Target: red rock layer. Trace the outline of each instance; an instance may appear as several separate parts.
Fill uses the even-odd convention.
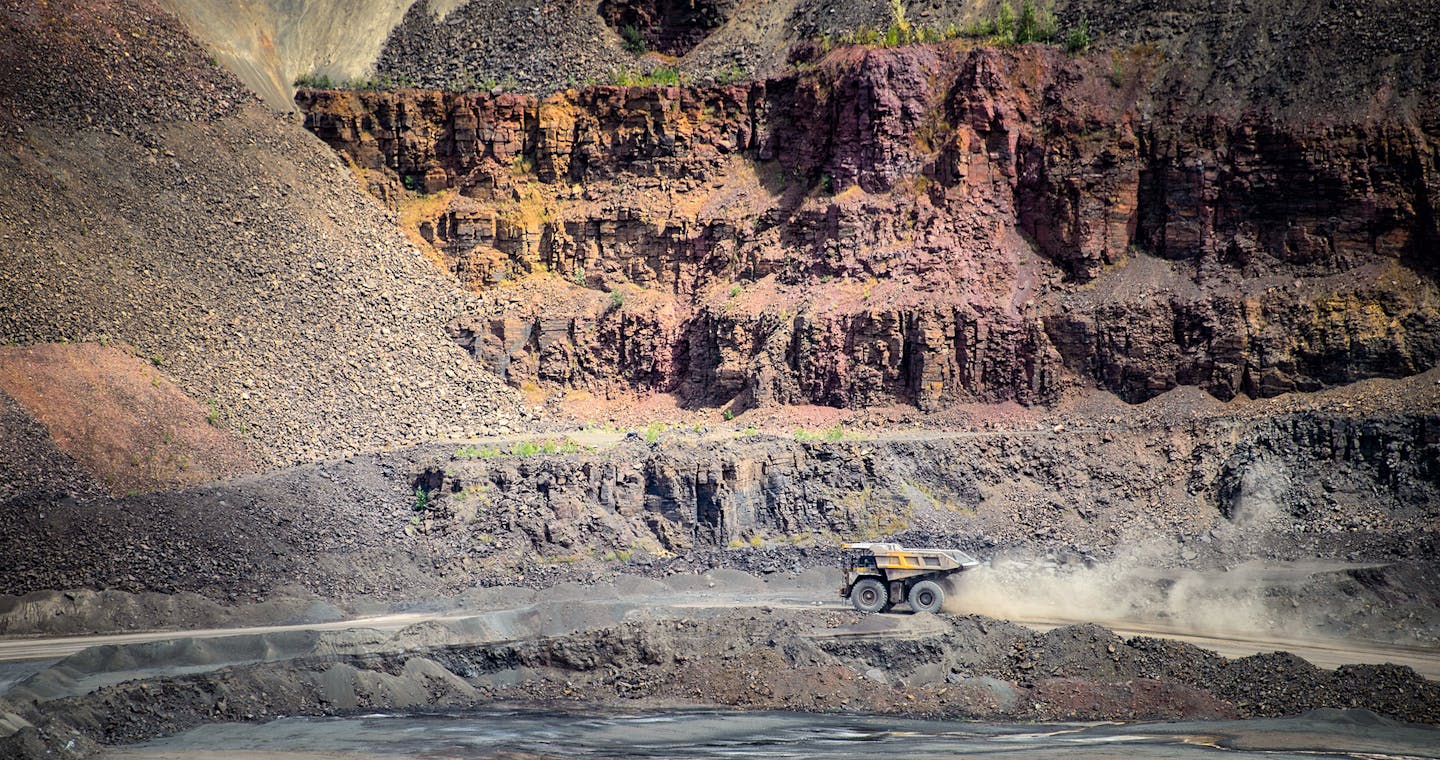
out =
[[[1007,51],[954,45],[842,49],[791,77],[726,87],[594,87],[546,97],[481,93],[304,91],[298,98],[310,130],[356,161],[376,195],[401,209],[428,208],[424,194],[447,193],[415,226],[463,281],[487,294],[488,308],[454,326],[455,336],[514,384],[680,391],[696,403],[817,403],[849,407],[900,400],[929,407],[961,400],[1046,402],[1072,383],[1098,384],[1136,402],[1179,384],[1197,384],[1217,396],[1268,395],[1425,370],[1440,358],[1440,314],[1435,275],[1440,189],[1440,126],[1405,122],[1283,123],[1260,114],[1177,123],[1152,118],[1151,63],[1142,52],[1087,60],[1035,45]]]

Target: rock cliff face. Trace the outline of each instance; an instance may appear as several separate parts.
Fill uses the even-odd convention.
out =
[[[797,539],[817,530],[852,537],[890,535],[902,528],[916,535],[943,535],[981,549],[1064,536],[1081,546],[1121,546],[1161,535],[1208,535],[1242,544],[1262,542],[1275,527],[1323,537],[1346,531],[1425,532],[1440,519],[1440,418],[1433,414],[1344,417],[1328,412],[1307,412],[1247,421],[1226,418],[1194,421],[1187,430],[1114,426],[1058,431],[831,441],[794,441],[765,436],[705,441],[672,432],[649,444],[636,441],[608,449],[550,456],[518,455],[503,449],[454,449],[421,461],[413,486],[429,494],[418,530],[445,551],[484,564],[589,552],[640,551],[680,554],[762,540]]]
[[[852,406],[901,401],[929,408],[958,401],[1049,402],[1071,384],[1097,384],[1135,402],[1178,385],[1198,385],[1219,398],[1268,395],[1422,371],[1440,359],[1440,299],[1434,274],[1440,231],[1440,128],[1433,120],[1283,121],[1256,113],[1167,122],[1150,88],[1157,64],[1142,48],[1084,59],[1037,45],[1003,50],[955,44],[894,49],[840,48],[793,76],[726,87],[593,87],[545,97],[483,93],[302,91],[297,100],[312,132],[352,158],[377,196],[391,204],[464,283],[488,294],[485,307],[453,326],[455,338],[515,385],[675,391],[694,404],[813,403]]]

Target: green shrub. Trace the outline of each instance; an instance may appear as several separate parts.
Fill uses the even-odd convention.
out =
[[[647,52],[648,46],[641,30],[636,25],[625,25],[620,28],[619,33],[622,38],[624,47],[630,53],[637,56],[642,55]]]
[[[297,88],[324,89],[340,89],[370,91],[414,87],[417,83],[408,74],[392,72],[373,74],[349,80],[332,79],[329,75],[312,72],[298,76],[293,83]],[[449,89],[471,89],[475,84],[471,75],[467,74],[447,85]]]
[[[343,88],[347,89],[365,91],[389,90],[416,86],[415,82],[408,75],[401,73],[381,73],[355,79],[344,84]]]
[[[914,41],[913,27],[908,19],[907,11],[901,0],[891,0],[891,22],[885,33],[884,41],[885,47],[894,47],[908,45]]]
[[[1092,41],[1088,19],[1082,17],[1077,26],[1069,31],[1065,39],[1065,48],[1068,53],[1074,54],[1083,53],[1090,48]]]
[[[677,69],[670,67],[657,67],[646,73],[641,73],[628,69],[615,69],[610,72],[610,84],[617,86],[675,86],[683,83],[683,78]]]
[[[665,86],[672,86],[679,85],[682,80],[681,76],[678,70],[672,67],[657,67],[648,74],[649,84]]]
[[[295,79],[293,84],[298,88],[319,89],[336,89],[338,85],[328,75],[316,73],[309,73],[301,75]]]
[[[843,425],[837,424],[818,433],[814,433],[803,429],[796,429],[794,432],[794,437],[796,441],[813,441],[817,440],[834,441],[839,441],[844,439],[845,435]]]
[[[1010,45],[1037,42],[1051,44],[1062,41],[1057,21],[1054,14],[1036,4],[1035,0],[1022,0],[1018,14],[1011,0],[1006,0],[997,6],[994,16],[960,27],[953,23],[943,28],[912,25],[902,0],[891,0],[891,22],[883,32],[862,25],[852,32],[845,33],[835,38],[825,35],[818,39],[816,44],[823,53],[838,45],[882,45],[886,47],[902,46],[914,43],[932,43],[961,38],[984,40],[997,45]],[[1063,41],[1072,53],[1089,48],[1091,41],[1088,23],[1082,20],[1081,25],[1070,31]]]
[[[963,29],[959,30],[959,36],[972,39],[979,39],[992,38],[996,36],[996,24],[994,19],[989,19],[966,25]]]
[[[550,454],[568,454],[580,452],[582,448],[577,442],[567,439],[531,440],[521,441],[514,444],[507,450],[491,447],[482,447],[467,445],[456,451],[455,456],[459,458],[477,458],[488,459],[506,455],[520,457]]]
[[[1038,7],[1030,0],[1023,0],[1015,32],[1015,41],[1020,44],[1033,42],[1050,43],[1058,37],[1058,28],[1054,15]]]
[[[872,28],[867,25],[862,25],[854,32],[853,36],[854,44],[865,45],[871,45],[878,44],[882,39],[882,35],[880,31]]]
[[[732,64],[727,68],[715,74],[714,79],[716,84],[721,86],[735,84],[751,79],[750,73],[743,67],[737,64]]]

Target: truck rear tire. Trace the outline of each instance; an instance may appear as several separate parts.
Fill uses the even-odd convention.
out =
[[[933,581],[925,580],[914,584],[909,591],[908,600],[914,612],[938,612],[943,606],[945,595],[940,585]]]
[[[888,595],[884,585],[879,580],[872,578],[865,578],[856,582],[852,587],[849,597],[852,604],[857,610],[864,612],[878,612],[884,609],[888,600]]]

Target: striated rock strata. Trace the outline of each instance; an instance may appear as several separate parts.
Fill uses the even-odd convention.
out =
[[[1295,122],[1256,113],[1171,121],[1159,117],[1149,84],[1158,65],[1142,48],[1083,59],[1040,46],[1001,50],[957,44],[893,49],[841,48],[793,76],[724,87],[590,87],[545,97],[486,93],[301,91],[307,128],[353,159],[369,184],[469,287],[488,293],[487,305],[452,327],[455,338],[515,386],[674,391],[694,405],[812,403],[849,407],[900,401],[930,408],[959,401],[1050,402],[1071,384],[1094,384],[1137,402],[1179,385],[1197,385],[1219,398],[1312,390],[1369,377],[1410,375],[1433,366],[1440,354],[1435,252],[1440,240],[1440,126],[1430,117]]]
[[[1431,531],[1440,517],[1440,418],[1433,414],[1346,417],[1328,413],[1301,413],[1248,421],[1221,419],[1193,421],[1189,431],[1115,426],[1041,434],[1005,433],[818,441],[786,440],[767,436],[698,440],[672,432],[649,444],[634,442],[608,449],[542,456],[515,449],[469,447],[432,456],[414,476],[413,487],[428,494],[418,530],[437,545],[489,565],[537,556],[581,558],[598,551],[688,555],[696,551],[766,540],[799,540],[816,530],[843,536],[885,536],[901,528],[979,548],[1064,536],[1080,545],[1128,545],[1157,535],[1202,534],[1243,547],[1281,527],[1320,538],[1347,531]],[[1115,504],[1137,505],[1122,514]]]

